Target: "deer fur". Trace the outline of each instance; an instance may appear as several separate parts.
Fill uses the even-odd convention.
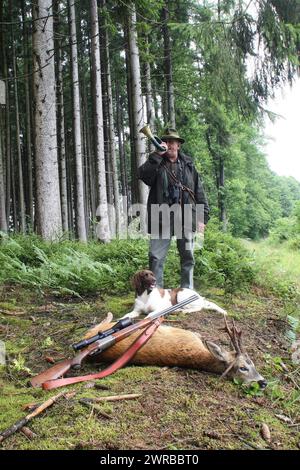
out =
[[[246,353],[240,350],[227,351],[223,348],[210,341],[203,342],[199,334],[180,328],[165,325],[161,325],[150,339],[137,353],[131,362],[132,364],[143,365],[150,365],[191,368],[226,375],[231,378],[236,378],[245,383],[257,382],[263,389],[267,384],[264,378],[257,372],[253,363]],[[105,362],[111,362],[115,360],[123,354],[141,333],[140,331],[133,334],[129,337],[117,343],[99,355],[99,360]],[[84,338],[88,338],[102,331],[112,327],[114,323],[102,323],[92,328]],[[233,346],[235,345],[231,338]]]

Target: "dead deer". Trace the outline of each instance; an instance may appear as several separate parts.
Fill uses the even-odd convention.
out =
[[[229,335],[233,350],[227,351],[222,347],[210,341],[202,341],[200,335],[194,332],[171,326],[161,325],[152,337],[137,353],[131,362],[132,364],[143,365],[151,365],[189,368],[207,371],[220,374],[222,378],[226,376],[240,380],[243,383],[249,384],[256,381],[262,389],[266,387],[267,381],[257,371],[252,361],[244,350],[241,339],[242,332],[235,327],[234,320],[231,328],[224,315],[225,326],[224,330]],[[112,362],[122,355],[134,341],[141,332],[137,332],[103,352],[99,355],[98,359],[102,362]],[[94,335],[98,332],[112,327],[114,323],[102,323],[90,329],[84,338],[88,338]]]

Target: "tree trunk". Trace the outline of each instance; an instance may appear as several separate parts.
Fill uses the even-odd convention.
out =
[[[23,21],[24,45],[24,62],[25,84],[25,98],[26,132],[26,145],[27,167],[27,211],[26,211],[29,216],[29,224],[33,230],[34,224],[33,195],[33,176],[32,153],[32,141],[31,137],[32,133],[31,122],[31,108],[30,87],[29,82],[30,78],[29,73],[30,68],[29,65],[29,49],[28,45],[29,43],[28,28],[26,20],[26,7],[25,0],[22,0],[22,17]]]
[[[67,179],[66,159],[65,138],[65,126],[64,107],[63,84],[62,50],[60,46],[60,22],[58,10],[58,0],[53,1],[54,17],[54,29],[55,33],[54,40],[56,67],[55,66],[56,75],[57,122],[58,159],[59,167],[60,190],[62,223],[63,232],[69,232],[68,215]]]
[[[144,125],[143,103],[141,85],[139,51],[137,43],[136,14],[135,4],[131,2],[128,17],[128,33],[129,45],[130,65],[133,108],[133,113],[132,117],[133,121],[134,141],[136,159],[135,163],[136,169],[146,161],[146,154],[145,141],[139,131]],[[145,208],[148,193],[146,185],[139,179],[139,193],[138,200]]]
[[[76,230],[78,239],[83,242],[87,242],[87,236],[84,203],[83,165],[82,162],[82,139],[81,120],[80,95],[78,65],[77,40],[76,33],[76,26],[75,5],[74,0],[68,0],[69,10],[70,35],[71,43],[71,59],[72,81],[72,92],[73,114],[73,133],[75,158],[76,178]]]
[[[224,161],[223,157],[220,157],[219,166],[219,180],[218,197],[218,201],[220,216],[220,220],[222,223],[222,229],[225,233],[227,230],[227,220],[226,215],[225,194],[225,170]]]
[[[127,167],[126,156],[125,152],[124,141],[125,137],[124,136],[124,127],[121,125],[124,121],[123,111],[122,106],[120,100],[120,93],[118,87],[118,83],[116,86],[116,105],[117,109],[116,116],[116,120],[118,139],[119,156],[120,164],[121,188],[121,193],[123,198],[127,201],[128,193],[128,188]]]
[[[136,203],[138,200],[139,189],[138,185],[136,157],[136,151],[134,141],[134,133],[133,105],[131,75],[130,56],[129,52],[128,47],[125,48],[126,66],[126,77],[127,99],[127,103],[129,126],[130,154],[130,184],[128,194],[128,199],[132,203]],[[124,28],[125,43],[128,44],[129,40],[128,26]]]
[[[15,50],[15,45],[14,34],[12,30],[12,59],[14,82],[14,93],[15,115],[16,139],[16,152],[17,156],[18,178],[18,209],[19,229],[21,233],[25,233],[26,231],[25,206],[24,191],[23,171],[21,150],[20,129],[19,102],[18,91],[17,70]],[[10,0],[9,7],[10,11],[12,5]]]
[[[99,38],[99,28],[97,6],[97,0],[90,0],[91,24],[91,43],[92,73],[94,93],[94,115],[95,143],[95,151],[97,163],[97,177],[98,175],[97,188],[98,202],[97,215],[99,219],[96,230],[98,239],[103,242],[109,242],[111,237],[109,227],[108,210],[106,186],[105,165],[104,147],[103,124],[102,90],[101,81],[100,49]]]
[[[145,83],[146,99],[147,121],[148,124],[153,133],[154,131],[155,113],[153,95],[152,91],[151,72],[151,67],[149,62],[148,59],[145,63]],[[150,152],[152,152],[156,149],[150,140],[149,148],[150,146]],[[149,54],[149,49],[148,36],[146,39],[146,45],[147,51]]]
[[[37,0],[33,7],[33,51],[34,59],[35,125],[35,140],[37,201],[38,231],[44,239],[57,239],[61,234],[62,229],[61,218],[61,210],[59,192],[59,177],[57,155],[57,130],[56,126],[54,58],[52,0]]]
[[[0,105],[0,231],[7,232],[8,225],[7,224],[6,206],[5,183],[5,167],[4,134],[5,129],[3,123],[4,110],[1,105],[6,105],[6,93],[7,83],[1,80]],[[5,59],[5,50],[3,45],[0,50],[0,78],[5,77],[5,69],[4,65]],[[3,44],[4,42],[3,17],[3,1],[0,4],[0,43]]]
[[[175,109],[174,89],[173,80],[173,73],[171,57],[171,48],[169,30],[168,26],[169,14],[168,6],[169,2],[167,4],[163,9],[163,26],[164,48],[164,61],[165,71],[167,90],[167,102],[168,118],[168,122],[172,128],[176,128]]]
[[[206,138],[208,149],[210,153],[212,158],[215,176],[218,195],[218,203],[219,219],[222,224],[223,231],[227,230],[226,208],[225,201],[225,196],[224,192],[225,186],[225,172],[224,161],[223,157],[218,154],[214,149],[211,142],[211,137],[209,131],[206,131]]]
[[[115,143],[114,121],[113,104],[113,98],[111,78],[110,56],[109,49],[109,41],[107,29],[106,20],[105,21],[105,29],[104,31],[105,45],[107,88],[108,112],[108,132],[109,142],[110,158],[112,173],[113,189],[114,205],[115,215],[114,214],[115,221],[114,233],[118,237],[120,229],[120,197],[119,190],[118,171],[116,158]],[[107,1],[102,0],[105,7]]]
[[[2,118],[2,111],[0,108],[0,231],[5,232],[7,232],[7,220],[6,213],[5,192],[5,188],[4,184],[5,178],[4,174],[3,155],[3,147],[4,149],[2,138],[3,133]]]

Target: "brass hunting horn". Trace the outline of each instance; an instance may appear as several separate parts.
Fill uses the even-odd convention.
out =
[[[143,133],[145,136],[149,138],[154,145],[159,151],[164,152],[166,151],[166,148],[161,145],[162,141],[159,137],[153,135],[151,130],[149,126],[147,125],[146,125],[142,128],[141,128],[139,132]]]

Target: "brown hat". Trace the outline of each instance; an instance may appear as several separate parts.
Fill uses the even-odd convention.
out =
[[[183,144],[185,141],[184,139],[180,137],[175,128],[166,128],[164,131],[164,135],[161,136],[161,140],[165,142],[165,141],[173,139],[179,140],[178,141]]]

